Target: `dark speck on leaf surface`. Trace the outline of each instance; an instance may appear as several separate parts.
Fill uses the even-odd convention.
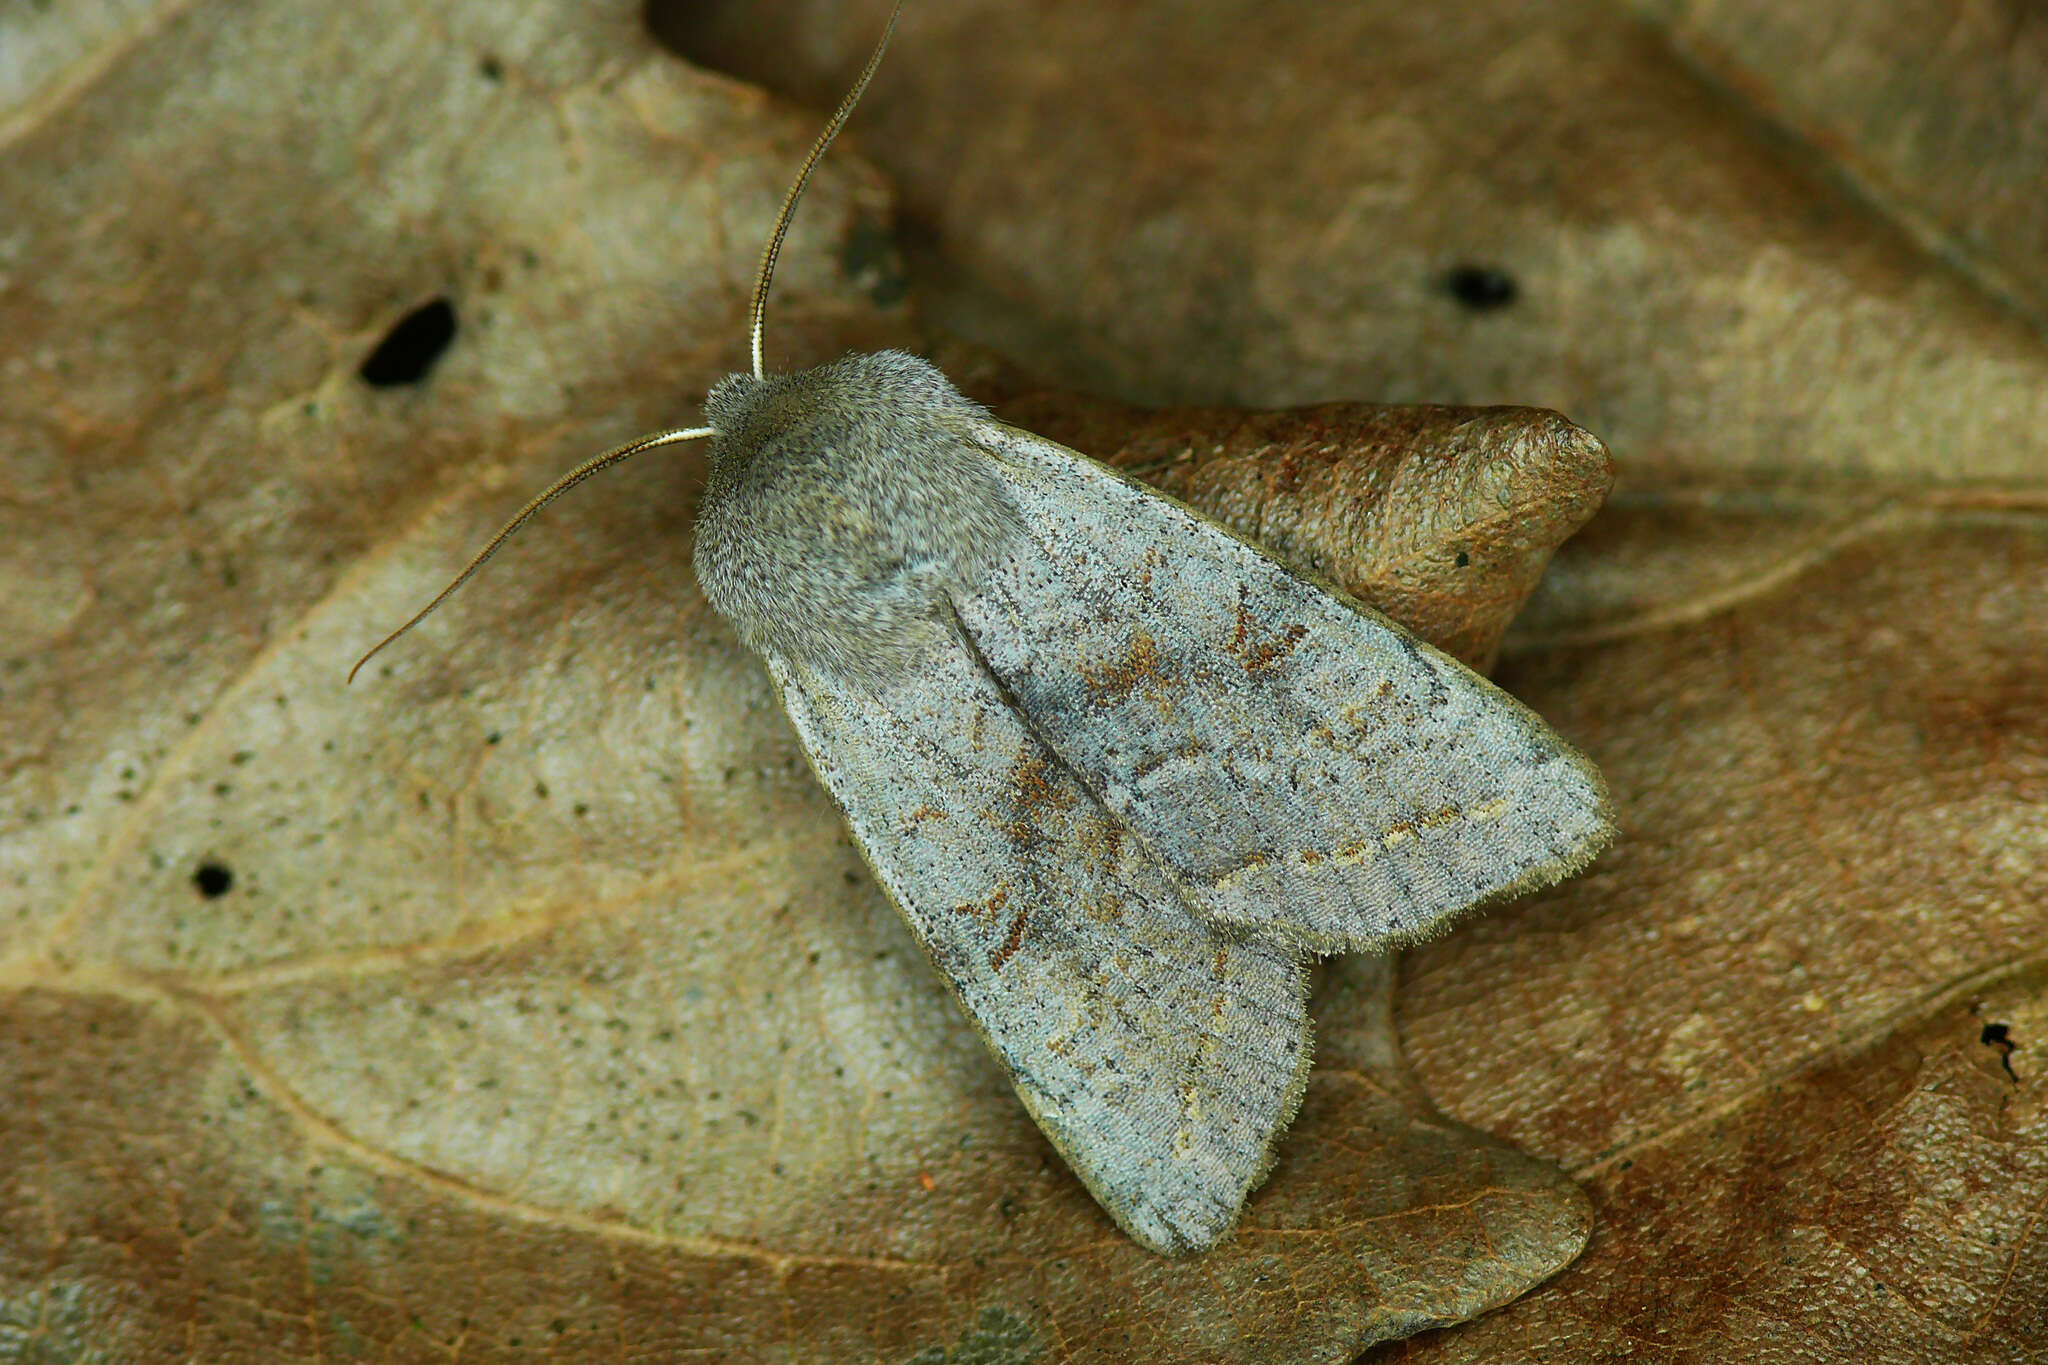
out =
[[[359,374],[366,383],[377,388],[397,387],[421,382],[451,343],[457,330],[457,318],[451,303],[445,298],[437,298],[413,310],[395,324],[360,367]]]
[[[1458,303],[1475,312],[1492,311],[1509,306],[1517,299],[1519,290],[1514,277],[1498,267],[1466,264],[1453,267],[1445,277],[1445,288]]]

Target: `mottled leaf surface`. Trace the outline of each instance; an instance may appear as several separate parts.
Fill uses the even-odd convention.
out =
[[[1463,1325],[1378,1349],[1414,1361],[2025,1361],[2047,1334],[2048,276],[2019,187],[2038,182],[2038,15],[2016,0],[1890,28],[1847,5],[914,6],[850,148],[900,185],[918,300],[1032,370],[1122,399],[1266,406],[1376,399],[1565,411],[1609,443],[1622,473],[1617,502],[1552,564],[1496,675],[1602,765],[1624,828],[1589,875],[1404,959],[1329,963],[1313,1001],[1319,1049],[1300,1118],[1239,1242],[1185,1265],[1159,1260],[1117,1233],[1025,1119],[846,842],[769,689],[688,579],[688,527],[702,468],[685,455],[619,471],[556,509],[376,674],[342,690],[353,658],[546,477],[612,439],[692,416],[707,382],[743,357],[739,318],[762,231],[821,106],[829,105],[879,25],[878,6],[743,6],[745,30],[773,62],[694,49],[803,102],[808,113],[656,52],[634,6],[15,5],[0,17],[0,1359],[1344,1360],[1361,1343],[1472,1318],[1587,1253],[1535,1292]],[[853,155],[822,170],[785,258],[770,356],[795,363],[912,339],[880,180]],[[362,363],[404,316],[451,305],[454,340],[414,384],[370,388]],[[1456,602],[1458,551],[1413,520],[1337,517],[1440,573],[1422,596]],[[1605,470],[1449,523],[1473,561]],[[1286,525],[1287,465],[1260,462],[1215,511]],[[1521,594],[1449,618],[1481,659]],[[1193,425],[1170,476],[1264,417]]]
[[[1130,401],[1268,406],[1348,400],[1538,405],[1568,414],[1620,454],[1625,479],[1691,471],[1907,476],[1936,482],[2034,476],[2048,463],[2048,377],[2041,350],[2044,307],[1988,285],[1855,186],[1800,119],[1776,124],[1773,94],[1824,84],[1874,128],[1933,131],[1911,197],[1960,194],[2025,239],[1997,257],[2004,276],[2040,275],[2040,7],[2025,0],[1881,7],[1563,0],[1535,14],[1521,3],[1268,5],[1252,0],[1179,0],[1136,7],[964,0],[909,13],[891,66],[864,106],[865,145],[900,184],[904,216],[918,228],[921,295],[942,322],[1066,383]],[[653,7],[681,50],[827,107],[858,64],[888,5],[785,2]],[[1736,82],[1706,75],[1695,42],[1713,15],[1747,27],[1772,61]],[[1644,22],[1644,10],[1687,16],[1678,31]],[[805,34],[792,70],[790,30]]]
[[[925,246],[912,262],[948,322],[1035,365],[1127,399],[1305,401],[1354,395],[1543,403],[1605,438],[1621,475],[1608,509],[1551,564],[1497,675],[1602,764],[1625,826],[1615,852],[1561,893],[1490,917],[1405,959],[1396,1010],[1419,1078],[1452,1112],[1563,1162],[1589,1182],[1600,1218],[1586,1257],[1512,1308],[1373,1356],[1435,1362],[1672,1359],[2007,1362],[2042,1358],[2048,1290],[2039,1018],[2048,867],[2048,504],[2039,6],[2008,0],[1948,7],[1646,2],[1522,7],[1159,5],[1113,19],[1091,6],[949,5],[868,112]],[[851,65],[874,6],[780,6],[829,38],[786,88],[814,97]],[[676,41],[766,79],[730,5]]]
[[[646,461],[549,512],[479,586],[345,690],[345,666],[547,475],[627,432],[688,418],[707,383],[744,354],[740,324],[754,253],[814,119],[660,51],[629,7],[250,12],[203,4],[8,15],[8,93],[4,323],[0,868],[0,1357],[32,1360],[702,1358],[729,1360],[1321,1359],[1500,1304],[1570,1261],[1588,1232],[1584,1196],[1553,1167],[1442,1118],[1404,1077],[1391,1035],[1385,964],[1343,963],[1322,986],[1323,1047],[1297,1133],[1236,1242],[1198,1263],[1168,1263],[1118,1233],[1032,1124],[865,870],[800,754],[765,673],[703,604],[686,567],[702,457]],[[823,168],[785,260],[770,352],[796,362],[908,338],[880,181],[853,158]],[[1464,614],[1496,637],[1512,602]]]

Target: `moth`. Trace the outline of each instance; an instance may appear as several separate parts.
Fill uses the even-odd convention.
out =
[[[696,530],[694,565],[703,592],[765,664],[818,778],[837,801],[861,852],[1037,1123],[1108,1214],[1137,1242],[1166,1255],[1201,1252],[1230,1233],[1301,1099],[1311,1063],[1308,970],[1317,954],[1381,951],[1436,932],[1469,908],[1563,879],[1587,864],[1614,834],[1607,793],[1597,770],[1516,700],[1359,602],[1291,570],[1214,522],[1076,452],[995,419],[925,360],[897,351],[851,356],[795,374],[763,372],[765,302],[784,235],[811,173],[873,77],[898,19],[893,12],[880,42],[804,161],[766,245],[751,305],[752,371],[723,378],[704,401],[704,425],[644,437],[579,465],[524,507],[434,601],[363,657],[365,662],[456,592],[535,511],[603,468],[660,445],[710,438],[710,475]]]

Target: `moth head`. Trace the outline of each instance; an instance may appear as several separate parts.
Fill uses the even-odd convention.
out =
[[[730,374],[717,381],[707,393],[702,409],[704,421],[720,440],[737,438],[761,407],[760,401],[772,381],[768,378],[742,372]]]
[[[955,423],[985,418],[987,410],[962,395],[943,371],[925,359],[896,349],[869,353],[854,353],[800,372],[759,376],[736,372],[720,380],[709,391],[702,409],[706,426],[714,433],[714,469],[730,465],[769,441],[815,430],[829,443],[848,427],[872,431],[930,423]]]

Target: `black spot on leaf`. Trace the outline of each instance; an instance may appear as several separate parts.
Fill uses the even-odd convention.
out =
[[[210,860],[201,864],[192,875],[193,883],[202,897],[209,900],[220,897],[232,889],[234,878],[232,871],[222,863]]]
[[[420,383],[452,342],[457,329],[456,313],[447,298],[438,298],[413,310],[395,324],[359,368],[360,377],[373,387],[384,388]]]
[[[1493,311],[1510,305],[1518,298],[1519,288],[1513,276],[1497,267],[1465,264],[1452,268],[1445,277],[1444,287],[1457,302],[1475,312]]]

